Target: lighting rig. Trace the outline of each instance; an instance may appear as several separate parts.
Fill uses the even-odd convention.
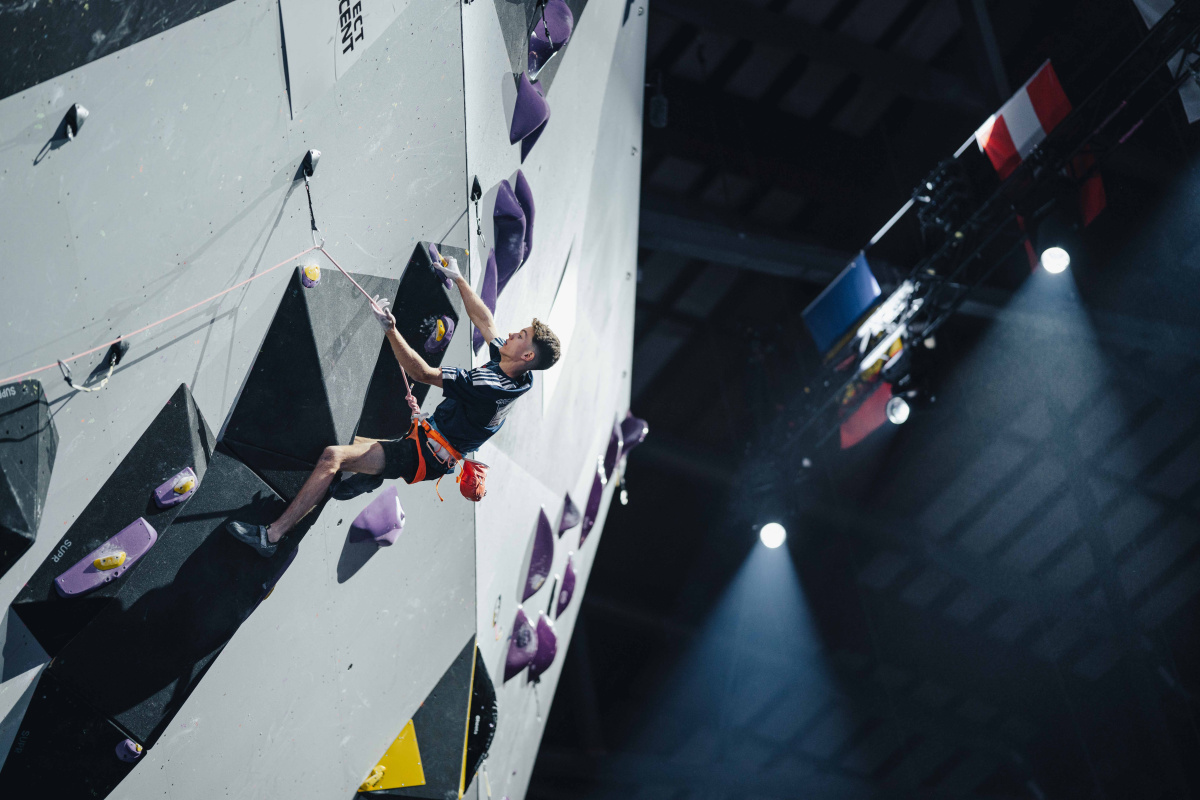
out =
[[[908,401],[921,394],[918,388],[903,386],[914,351],[931,349],[934,335],[959,308],[971,291],[987,280],[1010,255],[1027,244],[1033,229],[1044,235],[1046,252],[1062,226],[1062,199],[1094,175],[1110,153],[1133,136],[1147,118],[1188,80],[1200,80],[1200,0],[1180,0],[1055,129],[1029,154],[1009,177],[984,194],[960,158],[975,141],[973,136],[952,158],[943,162],[914,190],[912,198],[869,243],[876,244],[906,212],[914,208],[928,252],[825,357],[822,373],[800,399],[801,406],[787,415],[794,425],[780,432],[791,474],[803,480],[808,470],[799,468],[884,381],[899,387],[900,402],[887,405],[887,416],[896,424],[908,418]],[[1058,252],[1045,253],[1047,271],[1066,266]],[[1154,80],[1164,66],[1170,66],[1171,81]]]

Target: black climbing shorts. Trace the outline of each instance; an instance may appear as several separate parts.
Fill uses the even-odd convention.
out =
[[[402,479],[410,483],[417,471],[419,463],[415,444],[412,439],[406,437],[400,439],[380,441],[385,457],[385,463],[382,475],[389,479]],[[419,435],[425,455],[426,473],[425,480],[435,480],[451,472],[452,468],[442,463],[429,447],[426,435],[421,431]]]

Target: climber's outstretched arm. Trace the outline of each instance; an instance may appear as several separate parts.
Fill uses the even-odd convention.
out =
[[[465,279],[460,276],[455,281],[463,300],[465,309],[472,322],[482,335],[485,342],[490,342],[499,336],[495,325],[495,321],[491,312]]]
[[[394,318],[389,308],[387,300],[377,297],[369,308],[385,330],[385,335],[400,366],[410,377],[419,382],[441,387],[442,383],[441,371],[425,362],[397,331]]]
[[[441,369],[432,367],[417,354],[393,326],[387,333],[386,337],[398,362],[408,375],[419,382],[436,386],[440,388],[442,384]]]
[[[499,335],[497,331],[492,313],[462,275],[454,258],[447,256],[445,266],[434,263],[434,267],[446,277],[454,281],[459,290],[468,316],[473,324],[481,333],[485,342],[490,342]]]

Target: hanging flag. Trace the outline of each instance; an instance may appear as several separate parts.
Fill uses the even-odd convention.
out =
[[[1189,123],[1194,123],[1200,120],[1200,86],[1194,81],[1187,81],[1179,88],[1179,95]],[[1134,0],[1134,4],[1137,8],[1147,26],[1152,28],[1171,7],[1175,6],[1173,0]],[[1177,74],[1184,55],[1182,50],[1170,59],[1168,66],[1173,75]],[[1193,55],[1189,55],[1189,64],[1195,65],[1199,59]]]
[[[891,384],[884,382],[879,385],[859,406],[856,410],[840,424],[840,449],[848,449],[858,444],[871,433],[888,423],[886,407],[893,394]]]
[[[855,258],[801,313],[820,354],[825,355],[876,301],[881,295],[881,289],[867,261],[865,254],[860,252]]]
[[[977,130],[976,139],[980,148],[988,157],[1002,179],[1007,179],[1019,165],[1070,112],[1072,107],[1061,86],[1052,64],[1047,60],[1020,90]]]
[[[1072,106],[1063,89],[1051,62],[1047,59],[1022,88],[976,131],[975,137],[979,147],[988,157],[1002,180],[1007,179],[1023,161],[1071,112]],[[1106,207],[1106,196],[1100,172],[1092,172],[1081,184],[1079,199],[1080,211],[1084,226],[1088,225]],[[1094,157],[1087,151],[1072,160],[1071,171],[1077,179],[1087,175],[1094,162]]]

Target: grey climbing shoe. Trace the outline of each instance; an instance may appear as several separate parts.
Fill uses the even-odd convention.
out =
[[[275,554],[278,545],[269,541],[267,531],[267,526],[259,525],[253,525],[235,521],[230,521],[226,526],[226,530],[237,540],[251,547],[261,556],[268,559]]]
[[[361,473],[353,473],[333,484],[330,490],[330,496],[339,501],[349,500],[362,494],[371,492],[380,487],[384,481],[384,476]]]

